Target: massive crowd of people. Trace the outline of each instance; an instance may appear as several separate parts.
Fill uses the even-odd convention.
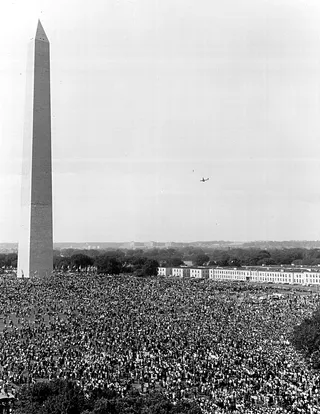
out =
[[[320,377],[294,349],[288,340],[293,327],[317,307],[319,298],[316,293],[300,294],[289,292],[280,297],[271,296],[271,287],[246,284],[187,279],[116,277],[74,274],[58,274],[48,280],[32,280],[3,277],[0,282],[0,385],[13,386],[58,378],[75,380],[89,395],[94,389],[106,386],[124,396],[132,389],[137,389],[143,393],[159,388],[174,401],[184,398],[196,400],[204,413],[319,413]]]

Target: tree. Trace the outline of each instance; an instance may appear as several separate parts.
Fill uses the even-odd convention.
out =
[[[303,353],[307,358],[311,358],[314,368],[320,369],[320,309],[319,307],[313,314],[310,318],[305,318],[302,323],[295,327],[292,334],[291,341],[297,350]]]
[[[173,258],[168,258],[165,262],[167,266],[172,267],[176,267],[180,266],[184,264],[184,261],[179,257],[171,257]]]
[[[266,263],[266,261],[270,259],[271,255],[268,251],[264,250],[259,250],[255,258],[257,265],[267,264]]]
[[[69,257],[55,256],[53,258],[53,265],[54,269],[65,271],[71,266],[71,260]]]
[[[124,398],[118,398],[116,404],[117,414],[166,414],[201,414],[200,407],[193,402],[179,402],[178,404],[174,405],[165,395],[158,391],[155,391],[143,396],[133,392]],[[109,412],[102,412],[98,414],[109,414]]]
[[[204,254],[198,254],[193,260],[193,264],[197,266],[201,266],[209,262],[210,259],[208,255]]]
[[[6,255],[4,254],[0,254],[0,268],[4,267],[6,263]]]
[[[10,253],[6,255],[5,264],[5,265],[8,269],[8,267],[16,268],[17,266],[17,253]]]
[[[94,259],[101,253],[101,251],[94,249],[78,249],[73,252],[73,254],[83,254],[90,257]]]
[[[112,390],[109,389],[106,384],[104,386],[97,388],[93,389],[90,395],[88,403],[88,406],[92,408],[93,406],[99,413],[99,409],[101,411],[106,408],[107,409],[112,412],[110,401],[112,400],[115,401],[118,397],[118,395],[116,391]]]
[[[241,267],[241,260],[237,257],[230,257],[229,262],[228,260],[228,265],[232,267]]]
[[[153,259],[148,259],[142,268],[142,271],[145,276],[156,276],[158,273],[158,269],[159,265],[158,261],[157,261]]]
[[[122,260],[126,255],[127,254],[123,251],[119,249],[115,250],[105,250],[101,251],[101,254],[107,256],[111,257],[116,258],[119,260]]]
[[[230,257],[229,258],[229,254],[225,251],[221,250],[218,250],[212,253],[211,263],[213,260],[218,266],[222,266],[223,267],[228,266]]]
[[[191,401],[179,401],[176,406],[175,405],[172,411],[172,414],[201,414],[201,410],[199,406],[195,402]]]
[[[113,401],[105,398],[101,398],[103,399],[100,399],[95,402],[93,411],[91,411],[91,414],[118,414],[118,411],[116,407],[116,402],[114,399]]]
[[[201,414],[200,408],[195,402],[183,401],[173,404],[163,393],[156,391],[152,392],[146,395],[142,395],[135,391],[131,391],[123,398],[115,392],[105,388],[92,392],[90,399],[86,399],[82,390],[73,381],[57,380],[54,381],[38,383],[32,385],[24,386],[19,390],[15,414],[119,414]]]
[[[68,248],[66,249],[61,249],[61,254],[64,256],[71,257],[72,255],[77,253],[77,249],[72,248]]]
[[[83,270],[87,270],[89,266],[92,266],[94,262],[94,260],[90,257],[84,254],[80,253],[75,253],[77,254],[73,254],[70,259],[72,267],[73,267],[78,271]]]
[[[177,253],[176,249],[172,248],[168,248],[165,250],[165,254],[170,257],[175,256]]]
[[[117,275],[121,272],[122,266],[121,262],[116,258],[115,257],[111,257],[107,254],[104,254],[97,257],[94,263],[97,268],[97,272],[99,273],[112,274]]]
[[[44,382],[36,383],[30,386],[23,386],[18,393],[16,414],[62,414],[80,414],[86,407],[86,401],[82,390],[72,381],[56,380],[51,382]]]
[[[147,262],[147,258],[143,257],[139,255],[138,256],[132,255],[134,256],[127,256],[126,259],[125,264],[124,262],[123,266],[127,273],[130,272],[136,275],[137,276],[143,276],[143,273],[142,269],[146,262]]]

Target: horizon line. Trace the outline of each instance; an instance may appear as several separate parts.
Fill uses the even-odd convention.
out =
[[[111,243],[117,244],[138,243],[178,243],[182,244],[193,243],[212,243],[216,242],[229,243],[246,243],[269,242],[275,242],[279,243],[288,242],[320,242],[320,239],[283,239],[279,240],[275,239],[265,239],[243,240],[221,239],[216,240],[203,240],[181,241],[175,241],[169,240],[165,241],[153,240],[145,240],[115,241],[54,241],[53,244],[64,244],[68,243],[79,244],[88,244]],[[0,244],[18,244],[18,241],[0,241]]]

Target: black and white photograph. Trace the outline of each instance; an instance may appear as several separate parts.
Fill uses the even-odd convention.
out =
[[[310,0],[0,0],[0,414],[320,414],[320,1]]]

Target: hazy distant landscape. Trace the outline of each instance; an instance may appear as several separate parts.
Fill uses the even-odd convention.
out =
[[[60,250],[69,248],[83,250],[91,249],[102,250],[124,249],[169,248],[199,247],[201,248],[220,249],[241,248],[245,249],[249,248],[264,249],[289,249],[293,248],[314,249],[320,248],[320,240],[311,241],[307,240],[272,241],[249,241],[245,242],[233,241],[204,241],[182,242],[60,242],[54,243],[54,249]],[[18,249],[18,243],[0,243],[0,252],[5,253],[16,252]]]

